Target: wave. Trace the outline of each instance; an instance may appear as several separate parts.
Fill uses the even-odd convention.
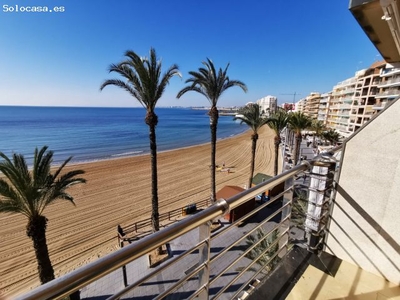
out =
[[[143,151],[130,151],[132,152],[127,152],[110,155],[113,157],[127,156],[140,154],[145,152]]]

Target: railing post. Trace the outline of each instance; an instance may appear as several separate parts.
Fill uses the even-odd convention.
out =
[[[209,272],[210,246],[211,222],[209,221],[199,226],[199,240],[200,242],[204,241],[204,243],[199,250],[199,265],[205,263],[205,268],[199,272],[199,287],[203,287],[203,291],[199,294],[198,299],[203,300],[208,299],[209,293]]]
[[[310,174],[310,180],[308,201],[307,214],[305,225],[308,243],[308,250],[317,254],[322,248],[325,237],[326,227],[329,217],[331,201],[331,193],[333,185],[333,179],[336,166],[336,161],[328,157],[322,157],[318,160],[311,162],[312,166]]]

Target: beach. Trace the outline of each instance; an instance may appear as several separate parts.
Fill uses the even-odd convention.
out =
[[[72,187],[69,191],[74,197],[76,206],[64,201],[59,201],[47,208],[44,214],[48,218],[47,231],[47,242],[56,278],[78,267],[118,249],[116,225],[125,226],[141,220],[149,219],[151,211],[151,179],[150,156],[139,156],[106,160],[69,166],[67,169],[84,169],[87,183]],[[164,213],[210,197],[210,144],[196,146],[158,153],[158,185],[160,213]],[[21,215],[0,214],[0,289],[4,295],[13,295],[22,293],[40,284],[37,273],[37,265],[31,240],[25,234],[27,219]],[[248,184],[251,154],[251,130],[242,134],[217,142],[217,155],[216,164],[229,168],[229,172],[218,171],[216,175],[217,191],[226,185],[237,185],[243,187]],[[273,141],[274,133],[266,126],[260,130],[257,145],[255,173],[261,172],[269,175],[273,175]]]

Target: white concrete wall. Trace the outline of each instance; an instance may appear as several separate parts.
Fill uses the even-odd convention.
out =
[[[344,144],[344,151],[342,155],[342,167],[338,184],[338,189],[328,237],[326,251],[331,253],[342,259],[353,263],[368,271],[382,276],[392,282],[400,285],[400,101],[396,101],[358,132]]]

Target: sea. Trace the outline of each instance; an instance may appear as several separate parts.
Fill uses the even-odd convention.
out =
[[[149,130],[144,120],[146,112],[144,108],[111,108],[77,107],[39,107],[17,106],[0,106],[0,151],[9,157],[14,153],[23,154],[27,161],[31,165],[35,147],[41,148],[45,145],[54,152],[54,163],[59,164],[69,157],[73,155],[72,163],[89,162],[122,157],[149,154]],[[155,111],[159,119],[156,129],[157,151],[164,151],[206,143],[210,142],[210,136],[209,117],[206,110],[202,110],[187,108],[156,108]],[[242,125],[231,116],[221,116],[218,123],[217,138],[223,139],[242,133],[248,129],[246,125]]]

